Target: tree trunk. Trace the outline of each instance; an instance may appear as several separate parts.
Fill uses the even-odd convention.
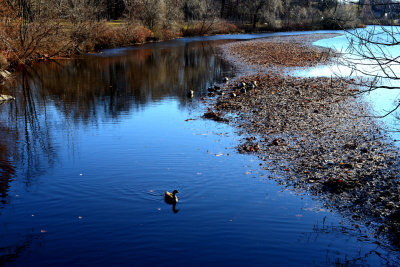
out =
[[[222,0],[221,3],[220,18],[223,18],[225,9],[225,0]]]

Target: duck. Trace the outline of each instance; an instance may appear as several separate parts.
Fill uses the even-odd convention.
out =
[[[167,191],[165,193],[165,201],[170,204],[176,203],[178,202],[178,198],[177,198],[176,194],[180,192],[177,190],[175,190],[171,193]]]

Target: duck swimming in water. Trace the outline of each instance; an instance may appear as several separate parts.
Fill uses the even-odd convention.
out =
[[[169,191],[165,192],[165,201],[170,204],[176,203],[178,202],[178,198],[177,198],[176,194],[180,192],[178,190],[174,190],[172,193],[168,192]]]

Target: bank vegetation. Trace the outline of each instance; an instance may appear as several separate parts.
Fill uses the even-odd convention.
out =
[[[353,4],[349,2],[339,3],[333,0],[215,0],[49,0],[0,0],[0,69],[12,68],[18,65],[25,65],[37,60],[68,56],[84,52],[90,52],[105,48],[127,46],[150,41],[167,40],[183,36],[222,34],[241,32],[332,29],[359,27],[368,14],[373,14],[372,5]]]

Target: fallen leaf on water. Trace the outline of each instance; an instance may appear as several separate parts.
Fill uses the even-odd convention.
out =
[[[47,233],[47,231],[43,229],[42,228],[41,233]]]

